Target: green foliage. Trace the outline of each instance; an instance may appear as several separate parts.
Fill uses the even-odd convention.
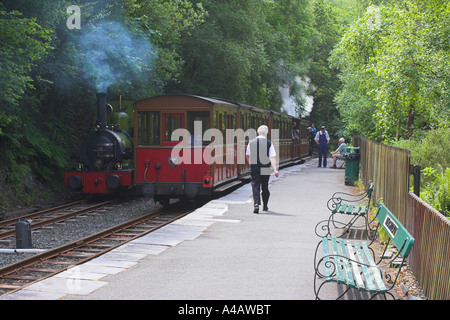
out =
[[[336,100],[345,124],[350,128],[352,134],[360,134],[382,141],[403,137],[408,139],[417,131],[449,126],[450,113],[449,100],[450,55],[447,41],[450,33],[449,21],[450,3],[438,1],[393,0],[376,6],[369,6],[363,16],[352,24],[332,54],[332,63],[342,71],[340,76],[343,86]]]
[[[8,128],[7,132],[0,139],[0,148],[5,151],[5,156],[2,160],[2,164],[8,168],[7,180],[14,188],[19,188],[25,176],[32,173],[36,176],[38,180],[47,182],[61,179],[60,176],[62,175],[67,164],[67,160],[64,157],[65,149],[56,143],[57,131],[44,131],[35,127],[30,120],[20,125],[17,121],[14,128]]]
[[[6,12],[0,3],[0,42],[3,44],[0,47],[0,106],[1,110],[0,115],[0,136],[3,134],[4,128],[16,118],[15,111],[26,90],[34,89],[33,83],[29,73],[38,61],[42,60],[52,48],[50,45],[51,37],[51,32],[37,24],[35,19],[31,19],[23,18],[21,13],[16,11]]]
[[[450,129],[442,128],[426,132],[421,136],[416,136],[409,140],[392,141],[391,145],[402,148],[411,150],[411,163],[420,165],[422,168],[422,173],[420,194],[421,198],[433,207],[447,215],[449,214],[450,198],[450,159],[448,155],[450,154],[450,146],[448,142],[450,139]]]
[[[326,124],[332,142],[337,142],[339,138],[344,137],[350,142],[350,136],[341,130],[341,122],[339,112],[334,101],[335,96],[340,86],[337,69],[329,66],[329,61],[330,53],[339,40],[343,32],[343,25],[338,22],[339,18],[345,19],[338,13],[340,8],[335,5],[324,0],[316,0],[313,9],[315,20],[313,25],[317,35],[313,48],[313,52],[309,74],[316,91],[312,93],[314,100],[314,105],[309,118],[319,127]]]
[[[179,43],[181,38],[184,34],[189,33],[197,26],[203,22],[207,13],[204,9],[202,3],[194,4],[187,0],[172,1],[168,0],[152,0],[148,1],[130,0],[126,0],[125,7],[127,16],[137,21],[143,30],[152,34],[152,39],[155,45],[160,46],[170,44]]]
[[[134,30],[150,37],[152,42],[157,48],[157,56],[153,73],[151,76],[154,77],[153,85],[161,90],[171,81],[178,82],[183,66],[184,61],[179,52],[176,48],[182,40],[183,36],[188,35],[200,24],[203,22],[207,14],[203,7],[202,3],[195,4],[187,0],[174,1],[164,0],[141,1],[137,0],[124,0],[125,14],[130,23],[136,23],[140,28]]]
[[[204,8],[208,13],[203,22],[188,34],[184,35],[176,49],[185,63],[183,70],[177,82],[171,82],[167,88],[168,92],[185,92],[210,96],[218,96],[241,101],[278,111],[282,104],[279,88],[284,85],[290,86],[291,92],[298,92],[300,88],[296,87],[295,78],[305,73],[307,69],[308,47],[310,43],[312,16],[309,1],[278,1],[241,0],[235,1],[222,1],[208,0],[202,2]]]
[[[422,170],[423,175],[427,177],[429,182],[425,182],[421,187],[421,198],[426,202],[439,211],[450,218],[450,168],[446,168],[445,171],[442,166],[438,165],[436,169],[429,167]]]
[[[445,168],[450,168],[450,144],[447,142],[450,141],[450,128],[440,128],[428,131],[420,135],[417,135],[408,140],[393,141],[389,144],[402,148],[409,149],[411,152],[411,163],[419,165],[423,168],[430,167],[435,168],[439,165]]]
[[[33,88],[32,81],[28,74],[37,61],[42,60],[51,48],[49,44],[51,40],[50,31],[43,28],[36,23],[36,19],[30,19],[22,18],[21,13],[16,11],[8,12],[2,10],[0,13],[0,40],[3,44],[0,48],[0,57],[1,55],[0,66],[2,71],[0,74],[0,82],[2,86],[2,90],[0,90],[0,102],[7,103],[16,106],[21,96],[23,95],[26,88]]]
[[[6,115],[5,112],[2,112],[0,115],[0,137],[2,134],[2,128],[4,128],[5,127],[15,119],[15,117],[9,116]]]
[[[9,12],[2,10],[0,12],[0,41],[3,45],[0,48],[0,55],[2,58],[0,61],[0,68],[2,71],[0,74],[0,103],[17,106],[19,100],[27,88],[33,88],[31,77],[28,74],[37,61],[42,60],[51,48],[50,44],[51,38],[49,30],[43,28],[36,23],[36,19],[31,19],[23,18],[20,12],[15,11]]]

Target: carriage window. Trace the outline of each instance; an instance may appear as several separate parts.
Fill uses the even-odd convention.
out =
[[[160,121],[159,122],[160,117],[159,112],[151,111],[153,112],[138,112],[138,145],[160,145],[159,127]]]
[[[164,134],[164,144],[176,144],[180,141],[183,139],[181,138],[175,140],[172,140],[172,134],[174,130],[178,129],[183,128],[183,114],[164,114],[163,116]]]
[[[236,116],[234,114],[230,114],[232,115],[229,115],[229,129],[236,129]]]
[[[187,113],[187,128],[191,136],[191,143],[197,145],[209,145],[210,142],[208,138],[207,142],[203,140],[205,131],[210,128],[210,111],[191,111]],[[194,127],[195,121],[201,121],[201,132],[196,132]]]

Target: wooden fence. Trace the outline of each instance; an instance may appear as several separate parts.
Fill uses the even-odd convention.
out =
[[[415,243],[408,260],[409,265],[420,284],[428,300],[450,300],[450,220],[445,217],[414,194],[409,192],[410,158],[409,150],[392,147],[375,142],[357,135],[353,140],[353,146],[361,148],[361,162],[360,175],[366,187],[371,180],[375,186],[375,201],[383,201],[405,226],[415,239]]]
[[[360,147],[361,161],[360,175],[366,187],[371,180],[374,184],[374,195],[377,202],[382,200],[386,205],[397,217],[405,225],[406,211],[406,197],[409,191],[409,179],[410,151],[382,144],[368,139],[361,136],[355,136],[353,139],[353,147]]]
[[[414,247],[409,256],[409,265],[428,299],[433,300],[450,300],[450,220],[445,217],[418,197],[413,193],[409,193],[407,199],[407,221],[405,226],[415,239]]]

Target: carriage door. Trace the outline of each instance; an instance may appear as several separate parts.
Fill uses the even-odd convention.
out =
[[[174,145],[178,144],[181,140],[181,136],[177,139],[172,140],[172,134],[174,130],[179,129],[185,127],[183,126],[184,120],[184,114],[163,114],[163,145]]]

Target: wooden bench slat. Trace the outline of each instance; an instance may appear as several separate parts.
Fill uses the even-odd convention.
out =
[[[381,272],[376,265],[375,261],[374,261],[372,256],[367,245],[368,244],[364,242],[362,247],[368,261],[368,263],[371,267],[371,270],[376,282],[377,286],[381,292],[385,292],[388,290],[387,289],[382,279]]]
[[[364,264],[369,264],[365,261],[368,259],[364,256],[362,250],[361,252],[361,247],[359,243],[355,243],[355,246],[358,259],[362,264],[361,265],[361,269],[362,269],[366,284],[369,291],[369,292],[374,293],[376,292],[376,288],[372,278],[373,278],[369,271],[368,267]]]
[[[359,268],[357,263],[356,262],[355,263],[356,259],[354,254],[354,250],[353,246],[349,244],[347,247],[348,251],[348,255],[350,259],[355,260],[355,261],[352,261],[350,263],[352,267],[352,271],[355,279],[358,290],[364,290],[365,288],[364,282],[361,276]],[[343,239],[342,242],[344,242]]]
[[[337,210],[338,213],[344,213],[348,205],[346,204],[340,204]]]
[[[347,259],[342,259],[343,264],[347,281],[346,284],[349,286],[354,288],[355,287],[355,283],[352,271],[350,267],[349,262]],[[344,242],[342,239],[338,239],[338,240],[343,257],[344,256],[348,257]],[[336,240],[335,236],[334,238],[333,236],[334,240]]]
[[[352,212],[354,205],[350,205],[347,207],[347,211],[346,209],[345,214],[352,214]]]
[[[366,207],[365,205],[364,205],[360,207],[360,210],[358,214],[361,215],[365,215]]]
[[[334,258],[336,270],[336,274],[338,283],[345,283],[345,282],[342,269],[342,263],[340,258],[336,256]],[[335,255],[339,255],[339,254],[336,242],[336,238],[334,236],[334,240],[332,237],[332,254]]]

